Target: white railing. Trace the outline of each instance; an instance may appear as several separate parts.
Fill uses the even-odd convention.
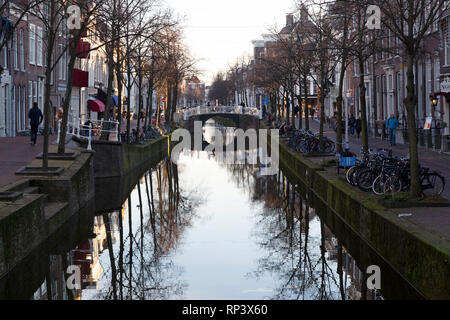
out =
[[[195,115],[208,114],[218,113],[219,114],[242,114],[258,116],[262,120],[262,111],[256,108],[245,108],[241,106],[226,106],[206,107],[199,107],[191,108],[183,112],[182,111],[184,120],[188,120],[188,118]]]
[[[92,140],[98,138],[104,134],[108,134],[108,139],[113,135],[113,141],[118,142],[119,140],[119,121],[110,121],[90,119],[86,118],[82,119],[78,116],[70,115],[68,121],[67,129],[67,133],[80,139],[85,139],[88,141],[88,145],[87,149],[92,151]],[[57,142],[59,143],[60,138],[61,124],[61,119],[58,122],[58,135]],[[110,129],[103,129],[104,125],[106,125],[105,127]],[[81,122],[84,121],[84,124]]]

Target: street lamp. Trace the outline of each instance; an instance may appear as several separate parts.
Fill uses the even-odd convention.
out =
[[[438,100],[436,96],[432,95],[430,97],[431,101],[431,105],[434,107],[436,107],[438,104]]]

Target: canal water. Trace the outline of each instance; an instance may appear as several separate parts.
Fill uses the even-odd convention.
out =
[[[214,157],[205,153],[194,153],[182,157],[176,166],[169,162],[164,162],[141,179],[138,185],[124,204],[124,209],[109,214],[110,230],[102,226],[106,222],[100,218],[96,226],[97,237],[91,241],[93,252],[90,269],[91,287],[82,290],[81,299],[213,299],[251,300],[256,299],[341,299],[337,261],[338,241],[320,220],[313,210],[301,204],[291,185],[281,174],[274,177],[258,177],[258,169],[251,166],[228,166],[219,164]],[[361,275],[352,258],[341,248],[346,263],[343,278],[344,292],[353,298],[357,298]],[[108,247],[107,232],[111,233],[112,245]]]
[[[167,299],[212,300],[250,300],[259,299],[306,300],[378,299],[395,298],[410,297],[412,289],[393,271],[382,271],[390,273],[388,290],[368,290],[366,272],[357,267],[368,264],[354,259],[350,251],[320,217],[327,209],[314,203],[300,185],[285,176],[282,169],[274,176],[262,176],[258,167],[253,165],[231,165],[220,163],[212,153],[189,151],[183,153],[176,165],[167,159],[147,171],[132,184],[132,191],[126,194],[117,206],[112,204],[119,196],[99,188],[96,193],[110,199],[113,211],[99,200],[75,221],[69,221],[65,229],[36,252],[0,282],[0,299],[107,299],[163,300]],[[370,250],[347,230],[336,230],[357,255],[373,256]],[[68,275],[64,271],[71,266],[78,266],[81,276],[81,289],[67,290]]]

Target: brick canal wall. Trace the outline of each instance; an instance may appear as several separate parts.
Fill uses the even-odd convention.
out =
[[[94,166],[95,178],[110,178],[121,177],[135,171],[141,167],[156,160],[160,160],[162,156],[167,155],[168,145],[168,137],[163,137],[141,145],[130,145],[107,141],[95,140],[92,143],[92,148],[94,152]],[[80,140],[75,137],[73,138],[81,148],[86,148],[88,143],[84,140]]]
[[[33,251],[51,237],[55,235],[64,224],[95,200],[96,207],[108,204],[107,208],[113,210],[119,208],[130,191],[143,172],[163,159],[168,155],[168,138],[164,137],[142,145],[124,145],[116,143],[93,143],[94,152],[82,152],[75,160],[59,162],[64,167],[64,171],[59,176],[49,177],[29,177],[2,188],[1,192],[14,191],[19,191],[29,188],[38,188],[31,194],[25,194],[21,197],[13,201],[0,201],[0,279]],[[96,187],[103,188],[101,194],[95,194]],[[110,198],[120,193],[124,197]],[[109,185],[105,190],[104,185]]]
[[[95,196],[93,163],[91,153],[81,153],[76,159],[62,163],[64,170],[59,176],[46,177],[42,176],[29,177],[7,186],[1,191],[23,191],[23,196],[13,201],[0,201],[0,278],[57,230],[73,215],[90,202]],[[35,188],[32,193],[25,193],[26,188]]]
[[[297,180],[309,194],[309,200],[326,204],[326,208],[322,208],[318,213],[336,235],[348,240],[344,245],[348,247],[352,247],[352,240],[346,232],[340,232],[344,223],[345,230],[351,230],[361,239],[370,250],[378,255],[381,259],[375,258],[376,262],[368,261],[367,251],[360,248],[354,248],[352,254],[356,260],[365,261],[367,265],[380,263],[380,267],[386,265],[393,269],[425,298],[430,299],[450,299],[450,293],[450,244],[439,237],[405,220],[399,218],[397,213],[380,205],[373,196],[366,194],[351,186],[337,176],[336,169],[320,165],[299,154],[294,152],[284,143],[280,141],[280,165],[283,172]],[[385,284],[391,279],[382,275],[382,288],[390,286]]]

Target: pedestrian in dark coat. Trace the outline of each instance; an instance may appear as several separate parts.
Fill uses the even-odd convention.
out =
[[[30,120],[31,134],[31,142],[29,142],[33,145],[36,145],[37,136],[39,125],[42,123],[43,119],[43,115],[36,102],[34,102],[33,105],[32,109],[29,110],[28,116]]]
[[[350,130],[350,134],[353,136],[355,132],[355,128],[356,120],[353,114],[352,113],[349,119],[348,123]]]
[[[362,123],[360,118],[359,116],[355,123],[355,128],[357,135],[357,136],[359,140],[360,136],[362,129]]]

